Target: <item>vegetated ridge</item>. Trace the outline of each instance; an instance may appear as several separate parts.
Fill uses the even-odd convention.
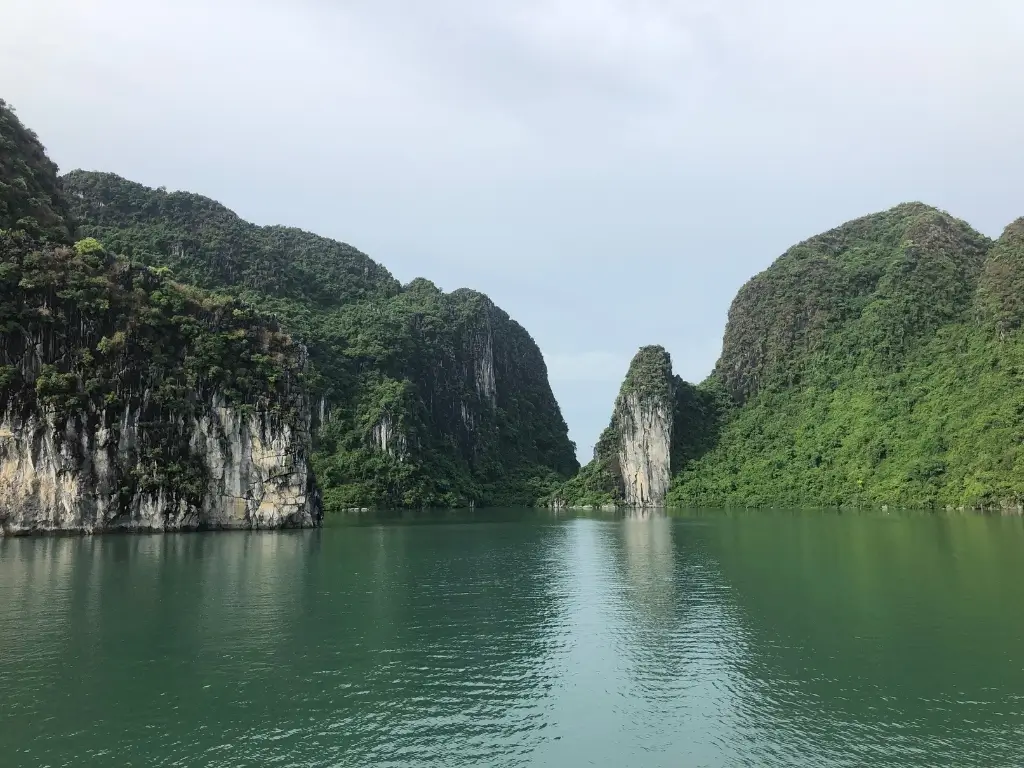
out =
[[[676,405],[676,425],[673,443],[688,441],[693,447],[672,464],[673,483],[663,503],[680,506],[863,506],[1021,508],[1024,490],[1024,219],[1012,223],[995,243],[950,215],[917,202],[855,220],[794,246],[743,287],[731,306],[720,359],[709,378],[691,390],[690,403]],[[593,462],[553,497],[569,505],[621,502],[609,489],[605,455],[600,447]]]
[[[34,136],[0,100],[0,374],[0,533],[200,528],[310,526],[320,521],[320,502],[309,466],[308,404],[304,397],[305,351],[269,319],[236,300],[177,283],[163,270],[136,265],[111,254],[99,241],[87,237],[73,242],[74,227],[56,171]]]
[[[351,246],[295,229],[251,225],[215,201],[193,194],[152,189],[108,173],[73,171],[61,179],[82,235],[95,238],[110,250],[150,267],[168,270],[175,279],[258,307],[309,348],[310,363],[307,381],[313,402],[314,466],[327,511],[366,506],[435,506],[532,504],[579,469],[569,432],[550,388],[542,353],[526,330],[480,292],[464,289],[445,294],[426,278],[402,286],[384,268]]]

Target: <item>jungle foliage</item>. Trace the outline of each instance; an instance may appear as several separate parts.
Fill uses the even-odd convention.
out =
[[[1024,503],[1024,337],[1019,330],[1024,313],[1024,224],[1015,221],[995,244],[960,221],[922,204],[908,204],[849,223],[794,247],[743,288],[732,305],[722,356],[706,387],[725,387],[734,401],[723,410],[724,427],[712,448],[681,466],[668,500],[673,505],[777,506],[873,506],[990,508]]]
[[[168,270],[175,279],[232,296],[274,316],[286,330],[308,346],[312,364],[308,379],[315,407],[314,465],[327,511],[363,506],[411,506],[498,505],[532,503],[579,468],[566,426],[549,386],[542,354],[527,332],[482,294],[465,289],[446,294],[424,278],[403,287],[383,268],[350,246],[298,230],[249,224],[215,201],[194,194],[151,189],[110,174],[74,171],[62,179],[83,233],[141,263]]]
[[[190,444],[191,425],[204,415],[215,400],[244,412],[259,412],[263,417],[298,426],[302,425],[303,352],[271,321],[239,301],[175,283],[152,268],[134,265],[110,254],[92,237],[70,246],[39,241],[21,229],[0,232],[0,411],[20,414],[49,413],[56,429],[79,435],[104,433],[116,447],[128,413],[139,415],[130,447],[137,460],[117,490],[127,500],[140,491],[153,494],[169,492],[198,505],[208,484],[204,462]]]

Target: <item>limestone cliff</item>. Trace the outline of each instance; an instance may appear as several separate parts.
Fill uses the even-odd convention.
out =
[[[648,346],[640,349],[634,357],[615,403],[610,425],[603,433],[596,447],[593,461],[575,478],[564,485],[549,502],[557,506],[588,506],[613,504],[631,507],[655,507],[663,504],[672,477],[672,460],[676,410],[677,381],[673,375],[669,353],[661,346]]]
[[[82,233],[95,237],[116,252],[154,267],[170,269],[177,279],[248,300],[275,314],[284,329],[308,346],[318,395],[328,407],[314,425],[315,465],[327,511],[366,506],[501,506],[533,503],[578,470],[574,447],[549,383],[543,356],[530,334],[483,294],[466,288],[448,292],[422,277],[401,286],[386,269],[350,246],[290,228],[256,226],[240,219],[221,204],[195,194],[151,189],[110,174],[74,171],[63,178]]]
[[[614,452],[612,462],[613,472],[619,479],[625,504],[631,507],[660,506],[664,501],[671,477],[671,452],[674,415],[674,387],[670,357],[662,347],[644,347],[635,355],[617,399],[610,429],[614,434],[610,436]]]
[[[250,444],[258,456],[252,466],[273,465],[270,455],[287,455],[298,476],[281,498],[313,498],[291,493],[315,473],[326,510],[363,506],[477,506],[532,503],[578,470],[575,450],[549,384],[544,359],[529,333],[483,295],[466,289],[445,293],[423,278],[403,286],[382,266],[351,246],[290,227],[253,225],[215,201],[196,194],[148,188],[111,174],[76,171],[60,179],[34,134],[0,101],[0,236],[19,234],[32,242],[9,243],[0,268],[8,308],[0,305],[0,338],[13,349],[8,366],[0,366],[0,393],[18,400],[10,420],[20,430],[59,433],[52,454],[63,455],[73,443],[79,460],[88,465],[104,430],[138,416],[142,454],[119,463],[127,474],[118,481],[118,514],[143,505],[135,493],[173,493],[163,525],[235,525],[240,517],[218,510],[216,497],[235,498],[243,486],[247,521],[264,525],[262,494],[278,470],[231,470],[243,480],[218,481],[220,466],[246,461]],[[23,313],[46,341],[37,370],[21,373],[19,351]],[[22,306],[18,283],[35,265],[34,247],[46,263],[37,304]],[[239,425],[219,455],[201,425],[223,419]],[[319,503],[271,517],[281,523],[319,519]],[[13,474],[42,459],[32,446],[17,444]],[[92,495],[90,469],[72,482],[74,499]],[[308,365],[293,366],[294,338],[309,354]],[[62,464],[53,476],[73,474],[73,464]],[[188,498],[184,517],[173,511],[183,496]]]
[[[548,382],[543,357],[529,334],[483,294],[463,288],[447,294],[428,280],[418,279],[405,286],[397,297],[351,307],[340,313],[355,318],[346,353],[362,364],[355,386],[331,394],[336,407],[317,435],[317,467],[327,510],[359,506],[463,505],[502,506],[532,503],[579,468],[565,426]]]
[[[149,531],[204,529],[310,527],[319,523],[320,511],[303,444],[305,436],[286,424],[275,424],[263,414],[244,414],[215,397],[195,416],[178,425],[205,477],[205,487],[194,498],[172,483],[150,488],[130,483],[146,436],[139,430],[145,409],[140,404],[126,407],[118,422],[92,430],[82,423],[61,422],[54,409],[10,406],[0,421],[0,535],[58,532],[94,533],[112,530]]]
[[[301,383],[306,359],[304,350],[246,306],[182,288],[148,269],[135,268],[107,253],[97,241],[82,241],[74,247],[41,243],[24,232],[0,232],[0,507],[0,534],[314,526],[321,520],[320,504],[309,461],[309,409]]]
[[[674,475],[713,447],[728,407],[726,393],[712,381],[696,386],[673,374],[670,355],[662,346],[645,346],[634,357],[616,400],[609,427],[603,432],[595,448],[593,460],[575,476],[541,501],[552,507],[614,507],[645,508],[664,506]]]
[[[306,396],[307,353],[249,305],[174,282],[167,270],[147,268],[113,255],[97,239],[85,238],[72,245],[75,228],[57,170],[34,135],[0,99],[0,345],[0,534],[313,526],[321,519],[320,498],[309,463],[311,410]]]
[[[673,418],[670,403],[646,399],[632,391],[620,403],[617,410],[620,434],[616,460],[623,487],[623,497],[627,505],[633,507],[658,506],[662,504],[668,489],[671,476],[670,462]]]

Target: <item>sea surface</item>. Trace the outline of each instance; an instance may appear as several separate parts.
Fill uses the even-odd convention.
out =
[[[1019,517],[773,512],[576,515],[527,509],[335,516],[319,531],[0,539],[0,766],[23,766],[633,766],[1024,766],[1024,521]]]

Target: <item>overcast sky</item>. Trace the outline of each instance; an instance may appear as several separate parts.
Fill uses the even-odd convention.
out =
[[[637,346],[659,342],[671,351],[677,372],[693,382],[708,375],[718,354],[728,306],[737,289],[791,244],[853,217],[915,199],[945,208],[993,237],[1024,209],[1024,1],[1007,0],[364,0],[3,0],[0,93],[38,133],[61,168],[109,170],[149,185],[196,191],[219,200],[251,221],[297,226],[351,243],[388,267],[403,283],[422,275],[449,291],[466,285],[488,294],[531,332],[544,352],[554,389],[584,461],[608,418],[618,385]]]

